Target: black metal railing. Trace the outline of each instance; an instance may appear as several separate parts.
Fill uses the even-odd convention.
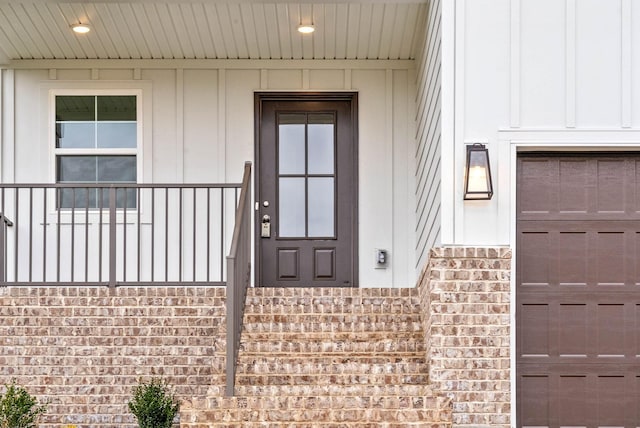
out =
[[[241,333],[247,289],[250,283],[251,267],[251,199],[250,194],[251,172],[251,164],[247,162],[245,166],[243,180],[235,220],[235,224],[231,246],[227,260],[227,313],[227,347],[226,370],[226,384],[225,395],[234,396],[236,365]]]
[[[234,225],[234,214],[240,198],[241,184],[119,184],[0,184],[0,268],[0,285],[110,285],[225,285],[227,275],[225,257],[230,246]]]

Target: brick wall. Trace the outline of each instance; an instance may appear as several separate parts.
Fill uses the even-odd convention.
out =
[[[430,382],[434,389],[442,392],[453,399],[453,427],[509,427],[511,411],[510,346],[510,285],[511,251],[507,248],[476,248],[446,247],[431,249],[430,259],[421,276],[419,283],[430,368]]]
[[[132,389],[139,379],[155,375],[162,376],[183,399],[220,392],[224,383],[225,343],[225,288],[170,287],[129,288],[81,287],[10,287],[0,289],[0,391],[2,386],[14,379],[42,401],[49,401],[48,411],[41,421],[43,428],[63,427],[68,424],[92,428],[121,427],[135,427],[135,421],[125,404],[130,400]]]

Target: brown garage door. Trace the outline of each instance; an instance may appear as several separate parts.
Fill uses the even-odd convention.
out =
[[[518,427],[639,427],[640,420],[640,154],[594,154],[523,154],[518,157],[517,186],[517,369],[517,413]]]

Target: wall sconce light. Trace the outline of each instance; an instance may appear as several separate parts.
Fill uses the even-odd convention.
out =
[[[464,200],[490,200],[493,195],[493,188],[492,183],[488,150],[483,144],[477,143],[467,146],[467,151],[465,177]]]

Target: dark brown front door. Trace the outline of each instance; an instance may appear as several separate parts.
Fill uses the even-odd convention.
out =
[[[257,208],[256,224],[257,286],[328,286],[357,287],[356,250],[357,188],[357,123],[357,95],[352,93],[322,94],[257,93],[256,98]]]
[[[517,176],[517,273],[516,277],[517,359],[517,418],[519,427],[640,427],[640,154],[544,154],[519,156]]]

